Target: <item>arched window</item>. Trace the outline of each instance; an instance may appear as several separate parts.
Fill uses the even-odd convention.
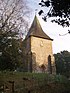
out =
[[[49,55],[48,58],[48,70],[49,74],[52,74],[52,70],[51,59],[51,55]]]
[[[31,73],[33,69],[32,68],[32,52],[30,52],[29,56],[30,54],[30,71]]]
[[[32,72],[32,52],[28,52],[27,57],[28,68],[28,72]]]
[[[31,72],[35,71],[36,67],[36,54],[31,52],[31,50],[28,54],[28,71]]]
[[[32,55],[32,65],[34,66],[32,66],[34,73],[36,69],[36,53],[33,52]]]

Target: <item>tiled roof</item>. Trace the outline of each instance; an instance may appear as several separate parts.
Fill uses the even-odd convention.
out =
[[[50,40],[54,40],[52,39],[47,35],[44,33],[39,22],[38,18],[35,16],[34,20],[32,24],[26,37],[27,38],[31,36],[33,36],[46,39]]]

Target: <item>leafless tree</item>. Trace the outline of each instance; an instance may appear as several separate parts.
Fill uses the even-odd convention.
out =
[[[27,4],[26,0],[0,0],[0,37],[2,35],[6,35],[4,34],[11,36],[12,38],[13,34],[10,33],[12,32],[16,32],[16,33],[20,31],[21,32],[22,31],[26,31],[24,30],[27,26],[27,20],[28,22],[27,18],[28,20],[29,9],[27,5]]]
[[[26,29],[28,26],[28,20],[30,11],[28,6],[27,5],[27,1],[25,0],[0,0],[0,69],[3,70],[8,69],[12,70],[16,68],[21,64],[18,64],[23,62],[23,60],[22,53],[18,52],[20,51],[20,47],[21,47],[19,43],[19,41],[20,41],[18,37],[19,37],[20,33],[24,32],[22,33],[25,34]],[[2,62],[2,66],[1,64]]]

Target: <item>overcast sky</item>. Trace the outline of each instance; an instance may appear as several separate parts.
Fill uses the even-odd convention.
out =
[[[53,53],[57,53],[61,51],[66,50],[70,52],[70,34],[68,34],[64,36],[59,36],[60,33],[61,35],[67,33],[69,28],[62,28],[64,27],[57,25],[59,24],[53,23],[50,22],[51,18],[50,20],[49,18],[47,22],[45,22],[41,19],[42,18],[37,15],[39,14],[36,14],[38,18],[44,32],[51,37],[54,41],[52,43]],[[34,18],[35,14],[35,9],[38,9],[38,11],[41,9],[39,5],[38,4],[40,0],[34,0],[36,1],[32,0],[28,0],[29,3],[28,3],[30,7],[32,10],[32,12],[30,16],[30,22],[31,20],[30,24],[30,26]]]

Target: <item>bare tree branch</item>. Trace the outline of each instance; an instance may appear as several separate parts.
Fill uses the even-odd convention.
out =
[[[0,34],[1,32],[2,31],[7,32],[5,31],[15,30],[15,28],[21,30],[24,26],[29,25],[27,23],[27,19],[26,21],[25,16],[26,18],[29,12],[29,10],[26,4],[26,1],[22,0],[0,0],[0,6],[1,4],[0,9]]]

